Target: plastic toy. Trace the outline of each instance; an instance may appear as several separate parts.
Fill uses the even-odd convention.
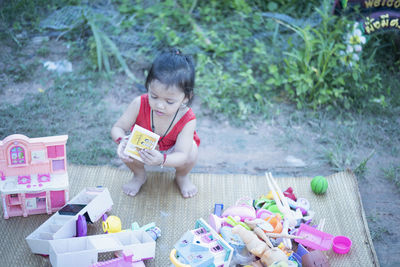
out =
[[[285,219],[289,221],[289,227],[292,228],[296,226],[297,224],[297,220],[302,218],[302,215],[300,210],[294,211],[290,209],[290,207],[286,198],[283,194],[281,190],[276,182],[273,177],[271,173],[266,173],[266,177],[267,179],[268,185],[272,191],[273,196],[277,206],[282,214],[283,214]]]
[[[297,263],[298,264],[294,266],[296,267],[302,267],[301,261],[302,263],[301,257],[295,252],[294,252],[288,257],[289,261],[292,261]]]
[[[158,227],[154,227],[152,228],[148,229],[150,230],[146,230],[146,231],[153,239],[154,240],[156,241],[160,236],[161,238],[161,229]]]
[[[273,246],[271,242],[267,237],[278,238],[294,239],[296,238],[300,239],[305,238],[300,236],[292,235],[285,233],[274,233],[272,232],[273,228],[274,227],[265,221],[258,219],[254,219],[256,220],[250,221],[246,220],[246,224],[250,227],[257,236],[266,242],[267,245],[272,248]]]
[[[264,196],[263,196],[258,199],[254,201],[254,205],[256,209],[268,209],[269,206],[275,204],[275,201],[273,199],[269,199]]]
[[[282,250],[288,257],[292,255],[293,251],[282,243],[281,242],[278,246],[278,248]]]
[[[274,204],[272,206],[271,204],[268,208],[268,212],[269,211],[274,214],[278,214],[282,217],[280,218],[284,218],[284,215],[279,208],[278,205]]]
[[[79,215],[83,216],[88,222],[94,222],[101,218],[101,217],[106,211],[110,210],[113,204],[110,194],[107,188],[101,188],[91,187],[83,190],[76,196],[67,203],[61,210],[57,212],[41,225],[36,230],[26,237],[26,240],[32,252],[38,254],[49,255],[49,244],[50,240],[74,237],[78,235],[77,222]]]
[[[270,190],[266,196],[266,198],[270,200],[274,200],[272,189],[271,192]]]
[[[240,252],[239,253],[236,249],[234,252],[231,262],[230,266],[242,266],[249,263],[253,263],[256,259],[256,258],[254,255],[247,251],[247,249]],[[247,266],[254,267],[254,265],[245,265]]]
[[[297,207],[303,208],[304,210],[309,211],[311,207],[310,203],[307,199],[303,198],[297,198],[297,202],[296,200]]]
[[[133,222],[131,226],[131,230],[142,230],[146,232],[156,241],[161,235],[161,230],[158,226],[157,228],[154,222],[145,225],[141,227],[139,225],[137,222]]]
[[[107,233],[115,233],[120,232],[122,227],[120,218],[116,216],[108,216],[108,218],[106,214],[104,214],[103,217],[102,227],[104,232]]]
[[[243,202],[243,198],[237,201],[235,205],[228,208],[222,213],[222,217],[226,217],[231,216],[233,217],[238,216],[240,217],[241,221],[244,221],[246,219],[255,219],[256,217],[256,213],[254,208],[250,205],[246,203],[241,203],[242,200]]]
[[[320,194],[324,194],[327,190],[328,186],[328,182],[326,178],[322,176],[316,176],[312,179],[311,184],[311,188],[314,193],[320,195]]]
[[[303,245],[299,243],[297,246],[297,250],[296,253],[300,256],[300,260],[302,256],[310,252],[303,246]]]
[[[273,214],[271,211],[265,209],[259,208],[261,209],[256,210],[256,218],[264,219],[268,217]]]
[[[78,217],[76,222],[77,236],[79,237],[88,235],[87,234],[87,225],[86,218],[82,215],[78,215]]]
[[[210,214],[208,222],[211,227],[218,233],[220,233],[221,226],[222,227],[227,225],[234,226],[240,224],[249,230],[251,229],[244,223],[239,220],[242,219],[238,216],[235,216],[235,218],[231,216],[221,218],[213,214]]]
[[[333,238],[333,240],[332,247],[333,251],[339,254],[344,254],[348,253],[351,247],[352,243],[352,242],[349,237],[343,236],[337,236]]]
[[[245,223],[240,221],[239,222],[235,220],[236,219],[231,216],[228,216],[226,219],[226,223],[229,225],[234,226],[238,225],[238,224],[243,226],[245,229],[250,230],[249,226]]]
[[[50,214],[60,209],[69,200],[68,189],[69,187],[68,180],[66,150],[67,135],[35,138],[29,138],[24,135],[18,134],[13,134],[0,141],[0,191],[2,199],[4,218],[7,219],[14,216],[25,216],[36,214],[41,214],[45,213]]]
[[[282,225],[283,227],[282,232],[280,233],[284,234],[288,234],[289,230],[289,224],[288,220],[284,220]],[[285,247],[289,249],[292,249],[292,243],[290,239],[286,238],[282,238],[282,242]]]
[[[233,253],[233,248],[208,225],[203,219],[198,219],[196,223],[195,229],[185,233],[178,242],[174,245],[174,249],[171,250],[170,257],[173,266],[182,267],[219,266],[229,266]]]
[[[279,261],[288,261],[288,258],[284,252],[280,249],[276,247],[269,248],[265,242],[261,241],[255,233],[247,230],[240,225],[237,225],[232,229],[232,233],[237,234],[241,237],[242,241],[246,244],[247,250],[259,258],[264,265],[269,266],[273,263]]]
[[[245,245],[238,235],[232,233],[232,227],[224,226],[221,229],[220,233],[224,240],[236,251],[241,252],[245,246]]]
[[[319,250],[329,250],[332,246],[332,241],[334,237],[333,235],[320,231],[310,226],[305,224],[301,224],[297,232],[297,235],[305,238],[301,239],[295,239],[295,241],[303,245],[312,249]]]
[[[297,201],[293,201],[292,199],[287,199],[288,203],[291,208],[295,210],[300,209],[301,213],[303,216],[307,215],[307,214],[310,209],[310,204],[308,200],[304,198],[298,198]]]
[[[72,266],[76,267],[99,266],[103,266],[98,264],[97,264],[99,253],[111,252],[125,253],[125,255],[132,254],[131,265],[127,266],[134,266],[132,262],[139,262],[148,259],[154,258],[155,254],[155,242],[147,233],[142,230],[133,231],[129,230],[121,231],[122,232],[80,237],[52,240],[49,243],[49,254],[50,262],[53,267],[68,267]],[[118,265],[107,265],[110,266],[120,266]],[[137,266],[144,266],[142,264]]]
[[[292,199],[294,201],[298,200],[297,199],[293,192],[293,190],[290,186],[288,189],[283,192],[283,195],[288,198]]]
[[[215,204],[214,209],[214,214],[217,216],[222,216],[223,206],[223,204]]]
[[[272,244],[270,239],[269,238],[265,233],[266,232],[272,232],[273,230],[273,226],[269,223],[263,220],[259,219],[256,219],[252,221],[246,220],[246,224],[251,228],[256,235],[260,238],[271,248],[273,247],[273,244]]]
[[[281,222],[280,216],[276,214],[275,214],[266,218],[265,221],[269,223],[273,228],[273,230],[271,231],[267,230],[263,230],[266,232],[281,233],[283,228],[283,226]]]
[[[127,254],[123,252],[121,257],[107,261],[99,262],[90,266],[91,267],[145,267],[143,261],[136,262],[132,262],[133,258],[133,254],[128,252]]]
[[[221,218],[214,214],[210,214],[208,222],[211,227],[218,233],[220,233],[220,230],[222,226],[226,225],[226,218]]]
[[[133,222],[135,223],[132,223],[131,228],[132,230],[136,230],[140,229],[146,231],[150,230],[152,228],[156,227],[155,223],[154,222],[150,223],[147,224],[140,227],[140,226],[137,222]]]

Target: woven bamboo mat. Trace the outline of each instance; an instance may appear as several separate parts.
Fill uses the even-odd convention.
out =
[[[254,198],[264,195],[269,191],[266,179],[262,176],[236,175],[192,174],[192,179],[199,189],[198,195],[191,199],[183,199],[180,194],[173,180],[173,172],[149,173],[148,180],[136,197],[130,197],[122,193],[121,188],[132,176],[131,172],[106,166],[95,167],[83,166],[69,166],[68,172],[70,179],[70,199],[86,187],[100,185],[108,188],[114,203],[109,215],[115,215],[121,218],[123,228],[130,228],[132,223],[136,221],[140,226],[154,221],[161,230],[163,235],[157,240],[156,257],[146,262],[146,266],[155,266],[159,267],[170,266],[168,255],[174,244],[185,232],[194,228],[195,222],[198,218],[208,219],[209,214],[213,212],[215,203],[223,203],[225,208],[233,205],[239,198],[247,196]],[[330,187],[325,195],[319,196],[312,193],[310,187],[311,177],[296,177],[275,178],[283,190],[290,186],[294,189],[295,196],[307,198],[310,202],[312,210],[316,212],[315,221],[317,222],[322,218],[326,219],[324,231],[334,235],[345,235],[351,238],[353,244],[350,253],[343,255],[336,254],[331,250],[326,253],[332,266],[379,266],[360,199],[356,178],[351,172],[340,172],[327,177]],[[49,266],[49,258],[32,254],[25,240],[28,235],[49,218],[49,215],[33,215],[26,218],[20,217],[14,217],[7,220],[0,218],[0,238],[1,266]],[[89,234],[99,234],[103,232],[99,221],[88,227]]]

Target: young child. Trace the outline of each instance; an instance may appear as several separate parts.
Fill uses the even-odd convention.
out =
[[[135,196],[147,179],[144,164],[155,166],[167,166],[176,168],[175,180],[184,198],[194,197],[197,192],[197,188],[191,181],[188,175],[196,163],[200,139],[195,131],[196,125],[196,118],[191,108],[187,107],[192,102],[195,79],[195,72],[193,60],[190,56],[185,55],[175,48],[159,55],[154,61],[149,72],[145,83],[148,93],[137,97],[131,102],[127,109],[114,125],[111,131],[111,136],[114,141],[119,144],[117,152],[122,161],[127,165],[134,174],[133,180],[123,186],[123,190],[127,195]],[[143,150],[139,152],[144,163],[127,156],[123,153],[130,135],[126,136],[126,132],[131,131],[136,124],[153,132],[160,136],[156,150]]]

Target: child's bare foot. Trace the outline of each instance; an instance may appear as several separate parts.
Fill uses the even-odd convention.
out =
[[[191,182],[188,175],[180,177],[178,177],[174,178],[180,190],[183,197],[186,198],[190,198],[196,195],[198,191],[197,187]]]
[[[147,178],[146,176],[142,177],[136,176],[134,176],[131,181],[130,180],[127,184],[123,185],[123,192],[130,196],[134,196],[139,192],[142,185],[146,182]]]

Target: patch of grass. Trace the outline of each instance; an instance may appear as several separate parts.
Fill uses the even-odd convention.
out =
[[[378,226],[376,227],[372,227],[372,229],[370,229],[370,232],[372,240],[375,241],[383,240],[383,236],[386,234],[389,234],[389,230],[386,228],[382,226]]]
[[[354,156],[352,152],[348,150],[348,149],[347,145],[339,140],[336,140],[332,145],[324,148],[324,155],[325,159],[330,166],[331,166],[334,171],[343,171],[347,169],[348,168],[350,168],[354,161]]]
[[[50,50],[47,43],[43,43],[40,48],[38,48],[36,52],[38,56],[44,57],[48,56],[50,54]]]
[[[108,164],[110,160],[115,154],[115,147],[111,141],[109,132],[116,117],[106,106],[102,99],[105,91],[97,88],[95,83],[90,81],[96,80],[96,76],[90,75],[83,79],[71,74],[72,75],[65,75],[55,81],[54,86],[42,93],[34,94],[27,94],[21,102],[17,104],[0,103],[0,140],[13,133],[23,134],[29,137],[36,137],[68,134],[67,152],[69,163],[92,165]]]
[[[367,216],[367,219],[370,231],[370,234],[373,241],[379,241],[383,240],[384,235],[386,235],[390,233],[388,229],[380,224],[380,220],[375,216],[369,215],[371,216]]]
[[[355,173],[357,177],[362,178],[364,178],[365,175],[367,170],[367,163],[373,155],[375,152],[375,150],[373,150],[366,158],[362,160],[358,166],[354,169],[354,173]]]
[[[12,81],[17,82],[17,83],[25,81],[29,79],[34,71],[35,71],[39,64],[39,62],[35,61],[27,63],[25,59],[18,58],[16,62],[11,62],[11,61],[5,64],[5,66],[4,73],[10,77]]]
[[[385,169],[383,170],[385,179],[386,179],[394,183],[398,191],[400,191],[400,164],[399,164],[391,166],[387,169]]]

